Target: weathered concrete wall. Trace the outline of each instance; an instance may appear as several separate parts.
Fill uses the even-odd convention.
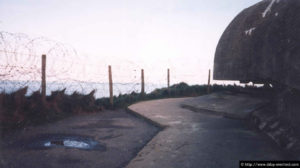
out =
[[[300,0],[264,0],[244,10],[232,21],[223,34],[218,44],[215,55],[214,66],[214,79],[219,80],[238,80],[262,82],[272,82],[276,81],[289,86],[290,87],[300,89]]]
[[[294,156],[296,161],[300,159],[300,133],[299,135],[300,127],[300,123],[299,121],[300,115],[299,111],[300,107],[299,100],[300,102],[300,92],[296,90],[285,89],[283,91],[273,95],[273,98],[270,104],[256,111],[251,114],[252,122],[256,125],[258,129],[265,133],[280,146]]]

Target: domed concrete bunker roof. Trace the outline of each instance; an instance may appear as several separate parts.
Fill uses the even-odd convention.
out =
[[[228,26],[221,37],[217,46],[214,61],[214,79],[219,80],[227,80],[252,81],[256,83],[280,83],[295,88],[300,89],[300,0],[264,0],[243,10]]]

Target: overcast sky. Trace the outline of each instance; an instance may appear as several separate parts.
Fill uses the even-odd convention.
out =
[[[225,28],[236,15],[245,8],[259,2],[259,0],[146,0],[29,0],[0,0],[0,30],[18,33],[23,33],[27,34],[31,37],[37,37],[42,36],[71,45],[75,48],[82,57],[86,58],[84,63],[99,65],[99,71],[107,71],[106,65],[110,64],[117,69],[119,68],[121,75],[126,75],[126,70],[131,71],[131,67],[138,68],[144,68],[148,80],[162,80],[159,76],[162,72],[166,72],[166,68],[171,68],[172,77],[172,82],[184,81],[190,83],[202,83],[207,81],[207,72],[209,68],[213,68],[213,61],[215,49],[218,41]],[[127,65],[128,69],[121,68],[119,67]]]

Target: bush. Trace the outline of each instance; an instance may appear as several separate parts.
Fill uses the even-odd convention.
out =
[[[10,94],[0,93],[0,130],[2,134],[4,134],[11,130],[24,127],[30,125],[36,125],[58,120],[73,114],[84,113],[88,113],[95,112],[100,110],[95,103],[94,95],[95,91],[93,91],[87,95],[85,95],[75,92],[71,95],[65,95],[65,89],[63,90],[52,92],[51,96],[47,96],[46,101],[42,101],[42,96],[39,91],[34,92],[31,96],[26,97],[27,87],[18,90]]]

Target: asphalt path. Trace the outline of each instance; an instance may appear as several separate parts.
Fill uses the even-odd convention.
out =
[[[130,160],[136,156],[136,155],[152,138],[160,129],[123,110],[116,111],[102,111],[98,113],[77,115],[57,122],[35,127],[28,127],[23,130],[17,131],[10,135],[5,137],[0,140],[0,167],[3,168],[88,168],[118,168],[126,166]],[[86,148],[90,142],[91,142],[91,148]],[[82,147],[80,148],[73,148],[75,147]]]
[[[227,118],[221,115],[210,114],[212,110],[206,110],[194,112],[190,110],[182,108],[182,103],[193,100],[195,98],[179,98],[175,99],[165,99],[142,102],[129,106],[129,109],[138,115],[142,116],[165,128],[157,134],[138,154],[127,166],[127,168],[158,168],[156,167],[185,168],[230,168],[239,167],[239,160],[284,160],[289,159],[283,153],[272,141],[252,127],[244,120]]]

